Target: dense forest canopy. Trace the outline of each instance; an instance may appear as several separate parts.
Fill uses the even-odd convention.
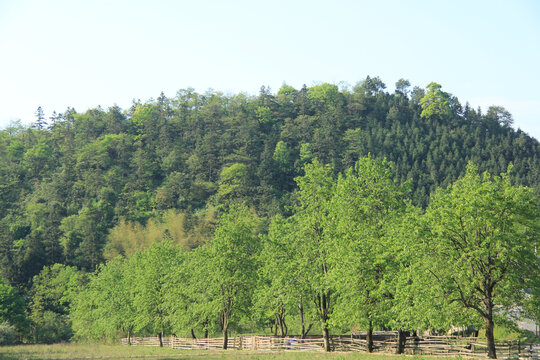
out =
[[[44,266],[60,262],[92,271],[102,260],[109,230],[123,221],[145,224],[151,218],[159,219],[166,210],[173,209],[186,214],[185,227],[196,226],[193,215],[202,210],[236,201],[244,201],[262,216],[286,214],[295,185],[294,177],[302,174],[302,166],[314,158],[332,166],[332,171],[337,174],[352,166],[359,157],[370,154],[375,158],[385,158],[393,162],[396,182],[410,181],[412,202],[425,208],[430,193],[436,188],[447,186],[462,174],[468,161],[473,161],[483,169],[499,175],[511,162],[514,167],[511,176],[515,183],[540,189],[539,142],[521,131],[512,129],[512,116],[503,107],[493,106],[484,112],[459,103],[457,98],[443,91],[439,84],[431,83],[424,89],[410,86],[407,80],[398,80],[395,93],[388,93],[379,78],[368,78],[349,89],[326,83],[297,89],[284,84],[275,95],[264,86],[257,97],[242,94],[226,95],[210,91],[201,95],[190,89],[181,90],[171,99],[162,94],[155,100],[136,102],[125,111],[117,107],[91,109],[83,113],[70,109],[46,119],[41,108],[37,111],[34,126],[26,128],[16,124],[0,131],[0,230],[2,245],[0,250],[1,272],[11,283],[23,286]]]
[[[439,188],[446,188],[464,175],[467,164],[473,162],[482,170],[499,175],[511,167],[508,177],[513,184],[531,187],[536,197],[540,192],[540,143],[520,130],[515,131],[511,114],[500,106],[493,106],[485,111],[461,104],[455,96],[443,91],[441,85],[432,82],[424,89],[411,86],[408,80],[397,81],[395,93],[385,92],[386,86],[378,77],[368,77],[352,88],[343,88],[327,83],[296,89],[285,84],[275,94],[263,86],[257,96],[242,94],[227,95],[212,91],[200,94],[191,89],[182,89],[173,97],[160,96],[147,102],[135,101],[129,109],[123,110],[116,106],[105,110],[99,107],[80,113],[70,108],[46,119],[41,108],[37,110],[35,123],[29,127],[13,124],[0,132],[0,273],[6,282],[24,292],[34,291],[36,278],[43,268],[52,265],[92,272],[107,260],[119,255],[129,257],[151,247],[157,240],[168,239],[187,251],[209,242],[220,219],[239,203],[256,212],[258,233],[271,235],[284,230],[268,225],[275,216],[309,222],[296,214],[302,182],[296,181],[312,163],[327,164],[327,176],[335,178],[358,165],[358,159],[386,159],[392,182],[399,185],[400,200],[389,198],[387,207],[404,209],[407,202],[421,209],[428,207],[430,194]],[[366,227],[377,228],[377,219],[363,219]],[[360,214],[346,213],[343,217],[355,222]],[[339,201],[348,202],[346,191]]]

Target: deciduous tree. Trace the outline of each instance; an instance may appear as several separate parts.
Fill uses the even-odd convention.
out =
[[[368,352],[373,351],[373,339],[372,335],[374,326],[384,326],[388,321],[387,309],[390,302],[391,294],[386,282],[395,275],[391,272],[400,271],[395,265],[397,249],[392,242],[389,234],[392,224],[398,221],[405,207],[404,200],[404,191],[394,182],[390,163],[385,160],[377,160],[367,157],[360,160],[342,176],[338,178],[335,194],[331,202],[329,227],[335,245],[330,255],[335,283],[340,295],[339,304],[334,313],[334,322],[348,326],[360,325],[367,328]]]
[[[253,290],[256,283],[257,272],[256,265],[260,246],[257,236],[258,220],[254,212],[243,205],[232,205],[220,220],[213,239],[209,243],[205,251],[206,259],[200,270],[206,277],[205,281],[208,291],[207,298],[208,302],[200,305],[210,309],[209,313],[218,314],[224,340],[222,345],[225,350],[228,346],[228,333],[230,325],[239,319],[242,312],[248,310],[251,304]]]
[[[486,172],[479,176],[477,166],[468,164],[466,175],[444,190],[440,189],[433,195],[426,214],[430,229],[430,238],[425,243],[424,253],[433,282],[437,282],[442,290],[441,296],[446,296],[449,302],[459,303],[463,308],[471,309],[484,320],[485,326],[489,358],[497,358],[494,339],[494,320],[499,308],[515,306],[523,302],[530,279],[540,279],[540,260],[534,253],[535,241],[538,237],[538,199],[530,188],[512,186],[508,175],[493,176]]]
[[[325,350],[330,352],[329,323],[335,299],[334,287],[329,278],[330,265],[329,258],[331,239],[328,232],[328,223],[329,203],[334,191],[334,184],[329,167],[325,166],[316,159],[304,167],[305,175],[295,179],[298,185],[297,202],[292,220],[294,224],[294,245],[297,258],[298,276],[305,281],[303,288],[306,292],[306,297],[311,298],[314,302],[322,330]]]

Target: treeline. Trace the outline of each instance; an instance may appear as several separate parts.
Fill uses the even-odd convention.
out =
[[[255,211],[244,204],[231,203],[224,208],[212,238],[194,249],[167,232],[143,250],[112,259],[92,274],[84,274],[71,267],[58,264],[45,269],[33,279],[31,313],[35,324],[53,324],[42,319],[56,319],[56,327],[33,327],[35,341],[74,334],[77,339],[116,339],[120,336],[144,335],[205,337],[220,332],[224,339],[223,348],[227,348],[229,332],[257,332],[269,327],[278,336],[286,336],[291,327],[305,336],[310,332],[321,331],[328,351],[330,331],[347,332],[354,329],[367,331],[368,352],[373,349],[373,330],[398,330],[401,353],[404,348],[404,331],[447,330],[452,326],[472,325],[485,329],[490,357],[495,358],[494,328],[496,320],[505,323],[512,321],[506,310],[520,305],[531,318],[539,319],[540,261],[534,251],[539,232],[538,200],[531,188],[512,186],[508,175],[493,176],[488,173],[479,174],[477,166],[470,163],[464,176],[449,186],[435,191],[426,209],[412,205],[407,195],[410,191],[408,184],[397,185],[389,162],[366,157],[358,160],[353,167],[336,177],[331,170],[316,159],[304,166],[305,174],[294,179],[298,187],[288,219],[278,215],[272,218],[268,230]],[[128,237],[124,244],[137,242],[137,236]],[[147,234],[147,229],[130,230]]]
[[[260,234],[266,234],[273,218],[279,215],[290,222],[299,185],[293,179],[305,175],[304,167],[315,159],[327,165],[334,179],[370,153],[371,159],[386,159],[394,162],[392,180],[398,184],[407,184],[402,197],[420,209],[427,209],[430,194],[437,188],[450,185],[465,173],[466,164],[471,161],[494,174],[505,172],[511,163],[514,169],[508,175],[514,184],[532,187],[536,198],[540,189],[539,142],[521,131],[512,129],[512,117],[504,108],[493,106],[483,112],[460,102],[434,82],[425,89],[410,86],[407,80],[398,80],[395,93],[388,93],[380,79],[367,77],[352,89],[326,84],[296,89],[284,84],[275,95],[263,87],[257,97],[243,94],[226,95],[210,91],[201,95],[188,88],[167,99],[162,93],[155,101],[135,102],[127,111],[116,107],[91,109],[83,113],[70,109],[46,118],[42,109],[37,110],[35,123],[28,128],[15,124],[0,131],[0,273],[10,294],[23,296],[23,306],[29,306],[32,322],[24,326],[35,334],[44,323],[56,324],[62,317],[34,318],[33,298],[43,269],[71,269],[80,273],[92,273],[107,261],[119,255],[129,258],[165,238],[187,251],[211,242],[218,222],[232,203],[243,203],[261,219]],[[55,309],[55,313],[64,316],[68,310]]]
[[[91,272],[104,261],[103,253],[111,229],[122,222],[146,224],[149,219],[159,220],[171,208],[186,214],[185,226],[188,231],[195,227],[204,228],[196,221],[219,213],[219,207],[234,199],[254,208],[260,216],[290,215],[291,195],[296,187],[294,178],[302,174],[302,167],[314,158],[331,165],[333,175],[341,173],[363,156],[394,161],[394,178],[399,183],[410,181],[411,191],[407,195],[415,205],[425,207],[434,188],[447,186],[463,174],[468,161],[473,161],[483,170],[496,174],[503,173],[511,162],[515,166],[511,176],[515,183],[533,187],[538,194],[540,173],[539,142],[521,131],[512,129],[512,116],[501,107],[492,106],[486,112],[461,105],[457,98],[441,90],[440,85],[432,83],[425,89],[415,87],[411,90],[408,80],[399,80],[394,93],[388,93],[380,79],[369,77],[351,89],[324,84],[298,89],[283,85],[275,95],[263,87],[258,96],[229,95],[213,92],[199,94],[190,89],[179,91],[172,99],[162,95],[145,103],[134,102],[132,107],[124,111],[116,106],[105,110],[98,107],[79,114],[73,108],[46,118],[42,109],[38,109],[34,125],[28,129],[16,124],[0,131],[0,273],[11,284],[24,291],[30,288],[32,278],[45,266],[60,263]]]

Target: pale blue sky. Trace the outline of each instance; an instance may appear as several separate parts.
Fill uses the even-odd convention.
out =
[[[503,106],[513,114],[516,126],[540,140],[540,1],[456,1],[338,1],[233,1],[172,1],[160,0],[138,1],[94,0],[87,1],[65,0],[0,0],[0,128],[16,117],[27,123],[34,121],[35,108],[42,106],[48,116],[54,110],[62,113],[69,105],[80,112],[99,105],[105,108],[116,103],[125,110],[134,98],[144,100],[157,97],[161,91],[172,97],[181,88],[193,87],[201,93],[210,88],[225,92],[246,92],[255,95],[262,85],[270,86],[275,93],[284,82],[297,88],[322,82],[354,84],[368,76],[379,76],[392,92],[397,79],[406,78],[414,85],[424,87],[432,81],[440,83],[444,90],[457,96],[464,105],[467,100],[475,107]]]

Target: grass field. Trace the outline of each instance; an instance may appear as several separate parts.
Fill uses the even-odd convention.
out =
[[[270,353],[262,352],[231,350],[227,351],[183,350],[177,350],[166,348],[135,346],[105,345],[67,344],[56,344],[52,345],[29,345],[7,346],[0,347],[0,359],[88,359],[207,359],[262,359],[266,360],[273,359],[298,359],[311,360],[324,359],[381,360],[389,358],[398,360],[406,357],[403,356],[384,354],[346,353],[294,352],[276,352]],[[406,359],[441,359],[443,358],[411,356]]]

